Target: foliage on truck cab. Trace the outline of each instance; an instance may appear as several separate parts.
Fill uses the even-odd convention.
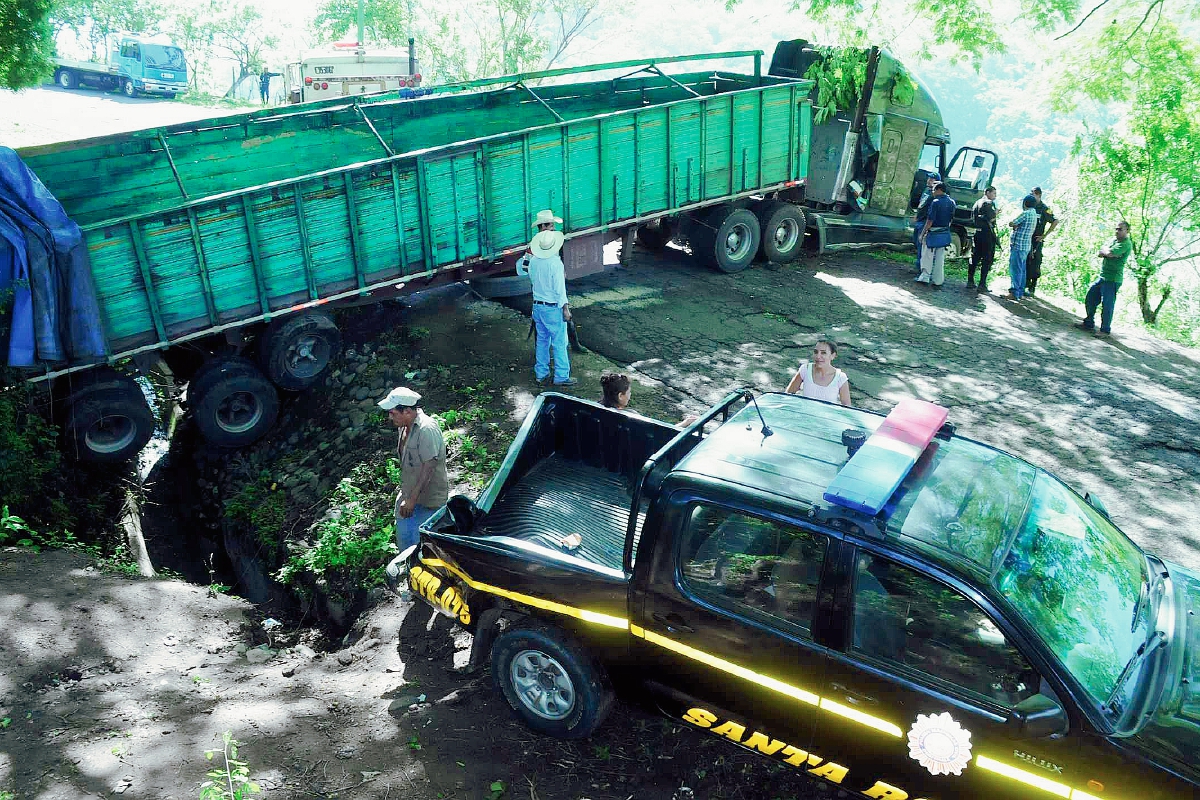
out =
[[[821,124],[840,111],[852,111],[858,103],[865,84],[868,55],[866,50],[855,48],[822,47],[820,50],[822,57],[812,64],[803,76],[816,82],[817,98],[814,104],[814,124]]]

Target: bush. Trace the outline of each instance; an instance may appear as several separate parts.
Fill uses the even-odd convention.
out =
[[[227,519],[248,526],[256,538],[265,545],[273,548],[279,545],[281,532],[287,515],[286,493],[280,489],[268,471],[262,471],[255,482],[245,485],[236,496],[225,503],[225,515]]]
[[[368,507],[363,491],[349,479],[343,479],[336,488],[331,499],[331,514],[317,526],[317,541],[307,550],[293,554],[275,576],[281,583],[292,586],[303,585],[310,576],[327,583],[331,594],[346,597],[362,590],[383,584],[384,568],[398,552],[394,539],[394,521],[388,516],[381,518]]]

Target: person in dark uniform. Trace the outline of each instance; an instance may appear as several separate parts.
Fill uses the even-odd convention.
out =
[[[1035,295],[1037,282],[1041,275],[1041,269],[1043,254],[1042,249],[1044,240],[1057,225],[1057,219],[1053,213],[1042,200],[1042,188],[1035,186],[1030,192],[1035,198],[1037,202],[1034,208],[1038,216],[1037,224],[1034,231],[1031,250],[1027,259],[1026,280],[1026,288],[1029,295]]]
[[[988,186],[983,196],[973,205],[972,216],[976,231],[973,238],[973,247],[968,269],[967,289],[976,289],[975,276],[978,268],[979,273],[978,292],[988,293],[987,280],[989,272],[994,262],[995,253],[999,242],[995,225],[998,214],[996,203],[997,190],[992,186]]]
[[[260,95],[262,104],[267,106],[270,96],[270,85],[272,77],[278,77],[282,75],[281,73],[270,72],[268,68],[264,66],[259,78],[260,82]]]

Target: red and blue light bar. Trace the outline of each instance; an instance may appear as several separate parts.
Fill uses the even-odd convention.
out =
[[[824,493],[825,501],[873,516],[881,511],[948,418],[948,409],[926,401],[906,399],[899,402],[878,428],[840,470]]]

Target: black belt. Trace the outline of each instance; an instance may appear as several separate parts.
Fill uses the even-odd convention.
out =
[[[542,305],[546,306],[559,307],[559,304],[554,302],[550,302],[537,300],[533,300],[535,305]]]

